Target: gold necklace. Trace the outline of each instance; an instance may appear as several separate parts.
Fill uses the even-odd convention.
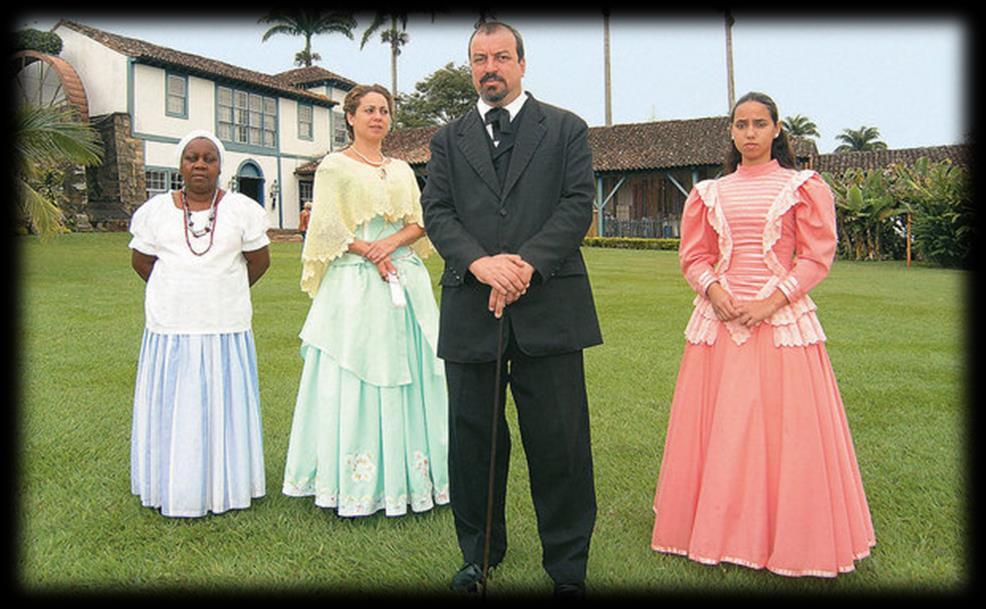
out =
[[[364,161],[368,164],[378,169],[380,173],[380,179],[386,179],[386,170],[383,166],[390,159],[381,153],[382,160],[378,162],[372,161],[365,156],[356,149],[355,146],[350,146],[350,150],[351,150]]]

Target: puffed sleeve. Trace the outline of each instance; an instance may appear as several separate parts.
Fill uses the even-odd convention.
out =
[[[133,236],[127,247],[138,251],[149,256],[158,256],[158,247],[156,242],[156,238],[150,218],[154,206],[152,198],[136,209],[131,218],[129,231]]]
[[[682,216],[679,249],[679,259],[682,272],[689,285],[699,294],[704,296],[710,284],[717,280],[713,272],[713,266],[719,257],[718,236],[707,220],[707,207],[694,187],[685,201]]]
[[[255,251],[267,246],[270,242],[267,233],[269,226],[269,221],[267,211],[259,204],[251,200],[247,200],[243,206],[245,210],[243,221],[242,244],[241,250],[247,252]]]
[[[805,295],[827,275],[835,257],[837,240],[834,198],[829,187],[819,175],[815,174],[802,185],[796,193],[800,203],[794,207],[796,239],[796,260],[789,273],[778,286],[790,302],[794,302]]]

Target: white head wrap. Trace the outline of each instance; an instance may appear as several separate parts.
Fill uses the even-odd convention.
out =
[[[224,146],[216,136],[210,132],[203,130],[196,130],[187,134],[179,141],[177,149],[177,165],[179,169],[181,166],[183,154],[186,148],[191,141],[201,138],[209,140],[215,146],[219,159],[220,173],[222,169],[223,158],[225,154]]]

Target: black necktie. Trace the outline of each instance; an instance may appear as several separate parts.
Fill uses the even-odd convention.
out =
[[[499,107],[494,107],[486,113],[484,120],[486,124],[492,124],[493,137],[494,143],[498,143],[501,139],[502,134],[510,132],[510,121],[509,112],[503,108]]]

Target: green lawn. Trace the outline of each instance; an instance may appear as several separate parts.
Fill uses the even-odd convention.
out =
[[[311,498],[290,498],[279,493],[300,365],[298,334],[310,299],[298,289],[300,243],[273,243],[271,271],[254,287],[254,330],[258,349],[268,494],[247,510],[190,520],[164,518],[129,493],[129,449],[133,384],[143,322],[143,283],[130,268],[126,234],[75,234],[44,243],[20,237],[18,318],[21,373],[18,440],[16,579],[24,591],[274,590],[391,591],[442,595],[460,561],[449,507],[395,519],[382,514],[349,521],[315,506]],[[968,586],[968,471],[966,444],[965,273],[887,263],[836,262],[829,278],[813,291],[846,407],[876,532],[877,546],[854,572],[831,580],[787,578],[732,565],[708,566],[649,550],[653,499],[669,408],[693,295],[679,274],[675,252],[585,249],[606,344],[586,351],[598,508],[587,581],[591,593],[703,592],[843,592],[958,591]],[[490,588],[490,596],[518,593],[550,594],[551,584],[543,569],[513,405],[507,410],[514,438],[507,507],[509,551]],[[436,281],[441,261],[433,257],[427,263]]]

